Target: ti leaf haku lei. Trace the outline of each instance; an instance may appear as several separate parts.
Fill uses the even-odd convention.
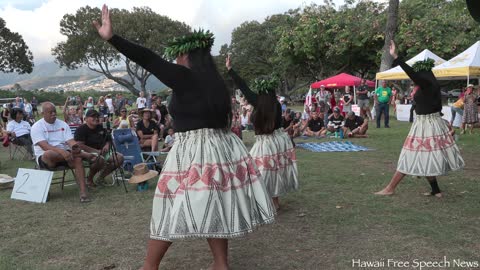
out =
[[[412,67],[415,72],[425,71],[429,71],[435,66],[435,62],[433,59],[429,58],[426,58],[428,59],[422,61],[418,61],[415,63],[414,63]]]
[[[214,35],[209,30],[205,31],[201,29],[200,30],[196,30],[192,33],[188,35],[179,38],[175,38],[170,42],[169,42],[164,54],[167,59],[173,60],[178,56],[187,53],[196,49],[210,49],[214,42]]]

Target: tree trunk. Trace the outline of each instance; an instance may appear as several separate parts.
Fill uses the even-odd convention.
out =
[[[387,70],[391,67],[393,60],[389,53],[389,49],[390,41],[394,39],[396,31],[397,31],[398,17],[399,0],[389,0],[387,23],[385,31],[385,43],[383,49],[381,61],[380,72]]]

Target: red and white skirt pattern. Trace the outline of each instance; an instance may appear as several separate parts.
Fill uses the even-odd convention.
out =
[[[465,164],[463,159],[453,137],[449,134],[449,130],[446,122],[441,117],[439,113],[424,115],[417,115],[417,116],[404,143],[399,159],[397,167],[398,171],[408,175],[423,176],[438,176],[446,174],[449,171],[454,171],[463,168]]]
[[[160,240],[169,241],[182,238],[230,238],[242,236],[253,231],[257,226],[274,222],[275,211],[271,199],[267,193],[257,168],[242,141],[230,131],[219,129],[200,129],[175,134],[175,141],[167,157],[160,175],[154,197],[150,233],[150,238]]]
[[[256,141],[250,152],[261,174],[268,192],[271,197],[276,197],[284,195],[289,192],[297,190],[299,185],[298,182],[298,174],[295,149],[288,135],[281,128],[276,130],[271,134],[265,135],[255,135]]]

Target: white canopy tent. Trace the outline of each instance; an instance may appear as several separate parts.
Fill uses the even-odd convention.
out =
[[[393,68],[376,74],[376,80],[406,80],[410,78],[407,75],[400,66],[397,66]],[[445,62],[447,62],[446,61],[427,49],[426,49],[421,52],[412,58],[405,62],[411,66],[418,61],[422,61],[427,59],[430,58],[434,60],[435,62],[435,66],[439,65]]]
[[[439,79],[444,80],[466,79],[468,83],[471,78],[480,78],[480,41],[477,42],[464,51],[448,61],[433,68],[434,75]]]

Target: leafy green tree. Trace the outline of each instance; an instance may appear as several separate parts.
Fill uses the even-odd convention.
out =
[[[16,72],[22,74],[27,73],[31,73],[34,65],[33,61],[33,57],[31,52],[21,36],[18,33],[12,32],[7,28],[4,20],[0,17],[0,72],[10,73],[11,72]]]
[[[140,91],[145,91],[147,81],[151,74],[135,63],[124,57],[109,44],[101,40],[91,22],[100,18],[101,12],[99,8],[92,8],[87,6],[81,8],[74,14],[65,14],[60,23],[60,32],[67,37],[67,41],[58,43],[52,52],[60,66],[64,66],[68,69],[75,69],[81,66],[86,66],[91,70],[102,74],[123,86],[135,95]],[[190,27],[185,24],[158,14],[146,7],[139,7],[131,11],[115,9],[110,10],[115,33],[150,49],[159,54],[163,55],[167,42],[174,37],[184,35],[190,31]],[[113,71],[122,69],[127,76],[117,75]]]

